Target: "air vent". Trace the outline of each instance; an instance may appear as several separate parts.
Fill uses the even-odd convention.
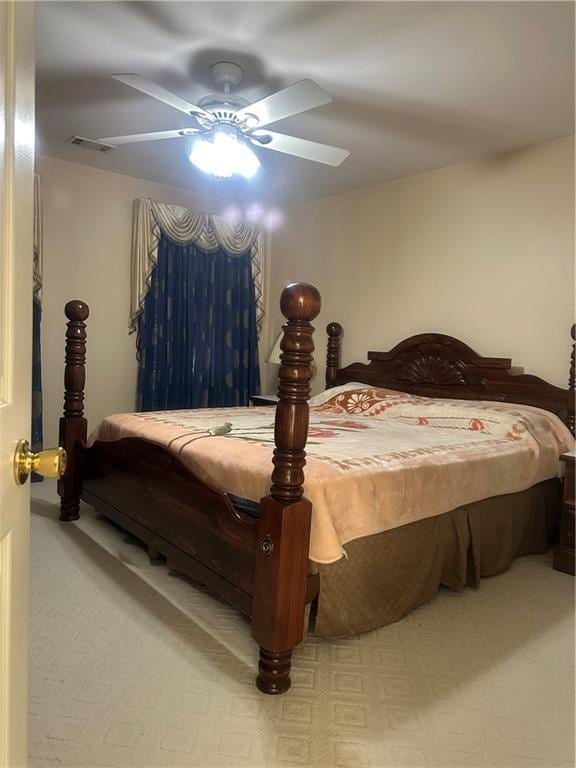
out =
[[[117,147],[99,141],[78,136],[73,136],[68,139],[66,143],[70,143],[83,148],[99,152],[107,153],[115,149]]]

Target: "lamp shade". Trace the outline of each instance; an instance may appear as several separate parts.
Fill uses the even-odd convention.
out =
[[[280,354],[281,356],[281,343],[283,336],[283,330],[278,335],[267,358],[267,362],[280,365],[281,363]]]

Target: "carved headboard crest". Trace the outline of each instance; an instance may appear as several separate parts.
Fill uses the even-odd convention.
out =
[[[433,386],[467,386],[469,382],[465,374],[465,366],[459,361],[449,361],[433,353],[429,352],[409,360],[398,375],[398,379],[414,386],[428,385]]]

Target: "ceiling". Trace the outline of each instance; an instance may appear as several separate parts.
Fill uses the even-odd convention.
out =
[[[352,2],[41,2],[37,4],[37,102],[38,152],[197,192],[228,202],[262,201],[285,206],[572,133],[574,124],[574,5],[570,2]],[[275,124],[272,129],[350,149],[352,155],[337,169],[258,148],[262,168],[252,181],[212,181],[191,166],[186,156],[187,138],[124,146],[106,156],[64,143],[72,134],[94,137],[186,127],[192,123],[183,114],[108,78],[112,72],[137,72],[193,101],[214,90],[208,74],[209,64],[222,59],[238,61],[246,71],[241,93],[252,101],[304,77],[313,78],[334,97],[333,103]]]

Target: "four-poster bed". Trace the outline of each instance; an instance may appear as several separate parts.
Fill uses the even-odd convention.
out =
[[[309,429],[309,402],[313,344],[311,322],[320,312],[320,295],[312,285],[292,284],[282,292],[281,308],[286,320],[282,345],[283,356],[275,417],[273,465],[270,493],[258,505],[233,504],[233,497],[162,445],[136,436],[87,442],[87,422],[83,416],[87,306],[78,300],[66,304],[67,329],[64,415],[60,423],[60,442],[68,454],[68,470],[59,483],[62,521],[78,520],[80,498],[146,543],[151,558],[165,557],[168,567],[202,582],[252,619],[252,634],[260,648],[257,688],[266,693],[282,693],[290,687],[291,650],[303,640],[305,607],[322,593],[322,575],[332,565],[310,566],[312,504],[303,497],[305,450]],[[531,375],[514,373],[509,359],[481,357],[457,339],[437,334],[425,334],[406,339],[389,352],[369,352],[369,365],[358,363],[340,368],[342,328],[337,322],[328,326],[326,384],[328,389],[352,382],[429,397],[517,403],[550,411],[574,428],[574,388],[565,391]]]

